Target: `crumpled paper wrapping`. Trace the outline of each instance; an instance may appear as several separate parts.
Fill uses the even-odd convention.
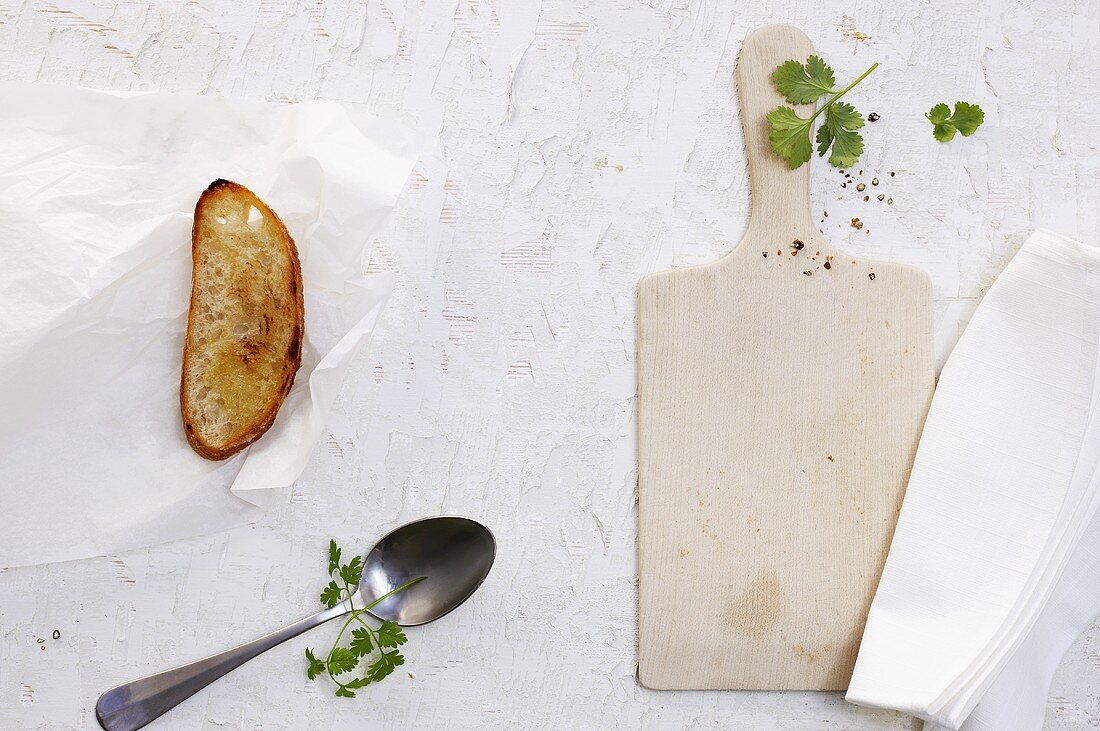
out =
[[[37,564],[110,553],[221,530],[256,519],[275,494],[298,478],[321,434],[349,362],[368,338],[391,287],[390,276],[363,274],[372,239],[392,207],[414,161],[407,134],[397,125],[331,102],[281,104],[162,94],[111,94],[80,89],[3,84],[0,111],[0,532],[0,567]],[[306,321],[301,370],[271,430],[250,448],[222,463],[197,457],[184,438],[179,402],[181,358],[190,288],[190,230],[197,196],[216,178],[232,179],[252,189],[280,215],[297,244],[302,265]]]

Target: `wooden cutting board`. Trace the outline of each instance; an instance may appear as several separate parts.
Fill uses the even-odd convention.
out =
[[[808,207],[809,166],[792,171],[770,151],[765,113],[785,102],[772,85],[770,73],[785,59],[805,60],[814,50],[808,38],[794,27],[772,26],[755,31],[744,43],[735,73],[752,187],[751,215],[745,236],[734,250],[716,262],[650,274],[638,286],[639,594],[639,677],[643,685],[657,689],[773,689],[842,690],[848,685],[866,615],[885,558],[934,383],[931,285],[924,272],[909,266],[858,259],[834,249],[819,232]]]

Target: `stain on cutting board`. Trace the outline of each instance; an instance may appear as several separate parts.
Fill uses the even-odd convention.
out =
[[[775,572],[767,572],[759,576],[740,594],[730,600],[722,616],[723,624],[731,630],[742,633],[754,639],[764,639],[780,620],[782,616],[781,587]]]

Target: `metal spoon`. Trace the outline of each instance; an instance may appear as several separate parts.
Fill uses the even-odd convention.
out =
[[[495,558],[495,540],[489,529],[474,520],[458,517],[436,517],[414,521],[396,529],[381,539],[365,558],[363,576],[355,594],[349,600],[251,642],[191,663],[112,688],[99,697],[95,716],[106,731],[131,731],[144,726],[222,676],[265,651],[323,623],[363,606],[421,575],[426,579],[384,599],[368,611],[378,618],[392,620],[403,626],[422,625],[444,616],[469,598],[487,576]]]

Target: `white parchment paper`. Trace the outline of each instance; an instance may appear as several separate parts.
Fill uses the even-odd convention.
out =
[[[392,285],[387,275],[363,275],[371,243],[410,171],[414,157],[401,126],[331,102],[280,104],[161,94],[121,95],[78,89],[5,84],[0,89],[0,255],[0,566],[28,565],[98,555],[224,529],[257,518],[277,489],[289,486],[299,475],[322,431],[350,358],[367,340]],[[249,186],[279,214],[297,243],[302,265],[306,319],[302,366],[271,430],[250,448],[223,463],[200,459],[185,441],[179,406],[181,355],[190,287],[190,233],[195,202],[207,185],[219,176]]]

